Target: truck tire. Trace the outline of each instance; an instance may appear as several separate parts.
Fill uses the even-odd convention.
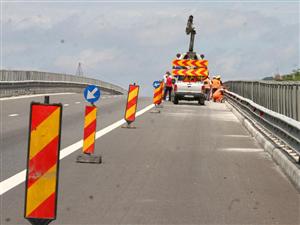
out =
[[[201,105],[205,105],[205,99],[201,98],[198,100],[198,104]]]
[[[179,100],[178,102],[178,97],[176,96],[174,96],[173,101],[174,104],[178,104]]]

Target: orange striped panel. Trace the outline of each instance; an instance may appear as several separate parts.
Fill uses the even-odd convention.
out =
[[[139,86],[135,85],[129,85],[129,88],[127,102],[125,114],[125,120],[129,123],[133,122],[135,120],[135,116],[137,107],[138,96],[139,90]]]
[[[162,99],[162,86],[160,83],[160,86],[158,88],[154,89],[153,104],[159,105],[160,103],[161,105]]]
[[[32,103],[31,108],[31,115],[28,154],[28,162],[26,180],[25,213],[25,218],[32,219],[48,219],[52,220],[56,218],[56,208],[57,202],[56,203],[58,176],[59,152],[60,138],[61,134],[60,130],[61,124],[62,107],[60,104],[52,105]]]
[[[94,152],[95,141],[96,125],[97,111],[97,107],[95,106],[86,106],[85,113],[84,132],[83,151],[83,153],[89,154],[93,154]]]

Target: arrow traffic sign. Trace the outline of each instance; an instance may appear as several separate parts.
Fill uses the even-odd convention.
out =
[[[160,81],[154,81],[153,84],[153,86],[155,89],[159,87],[160,85]]]
[[[86,87],[84,91],[84,97],[88,102],[93,103],[99,100],[101,94],[100,90],[97,86],[93,85],[90,85]]]

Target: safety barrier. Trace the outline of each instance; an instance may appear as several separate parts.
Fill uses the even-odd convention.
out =
[[[227,101],[242,111],[245,116],[249,118],[260,124],[278,138],[294,149],[300,157],[300,122],[278,113],[270,110],[262,106],[255,103],[251,100],[229,91],[225,91],[225,94]]]
[[[265,107],[271,110],[287,116],[296,120],[300,121],[300,82],[294,81],[295,82],[285,81],[286,82],[278,81],[228,81],[224,83],[230,91],[249,99],[260,105]]]
[[[82,90],[86,85],[93,84],[101,88],[104,92],[108,93],[117,94],[122,94],[126,93],[126,90],[116,85],[115,85],[95,79],[77,76],[63,74],[49,73],[45,72],[27,71],[16,71],[0,70],[0,97],[29,94],[36,94],[58,92],[82,92]]]

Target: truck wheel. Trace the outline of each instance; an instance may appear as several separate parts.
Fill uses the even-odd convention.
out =
[[[201,98],[198,100],[198,104],[203,105],[205,105],[205,99]]]
[[[174,96],[173,102],[174,104],[178,104],[179,100],[178,102],[178,97],[176,96]]]

